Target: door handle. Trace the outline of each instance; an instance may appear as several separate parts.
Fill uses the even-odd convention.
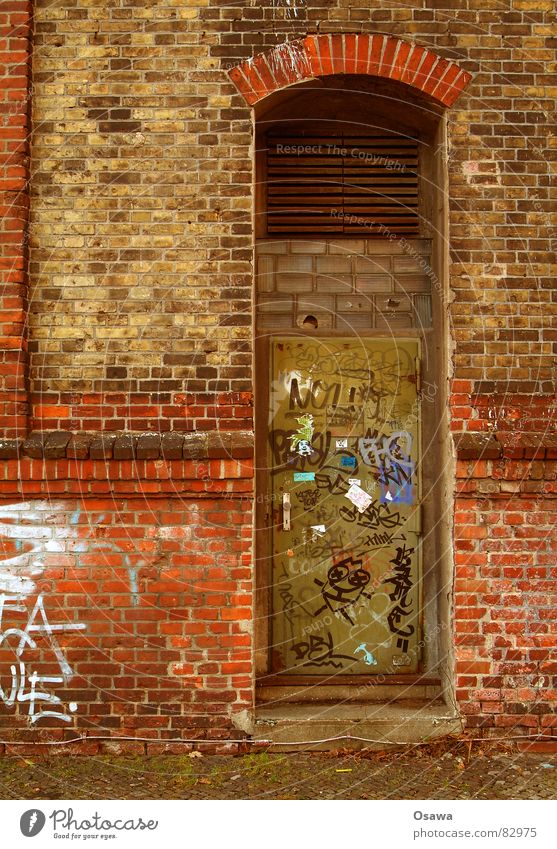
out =
[[[282,499],[283,521],[283,531],[290,531],[291,527],[291,509],[290,492],[284,492]]]

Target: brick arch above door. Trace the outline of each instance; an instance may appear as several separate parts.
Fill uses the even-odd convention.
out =
[[[427,95],[443,107],[451,107],[471,79],[471,75],[454,62],[444,58],[422,46],[396,37],[378,34],[341,33],[309,36],[304,39],[283,43],[264,53],[259,54],[230,69],[228,75],[248,105],[253,105],[269,95],[294,84],[333,74],[361,74],[402,82]]]

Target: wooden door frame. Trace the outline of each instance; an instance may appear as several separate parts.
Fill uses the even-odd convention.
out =
[[[455,705],[455,648],[453,632],[453,600],[454,562],[453,529],[455,466],[448,401],[448,391],[451,372],[451,334],[449,321],[450,285],[447,136],[450,116],[442,113],[434,123],[431,135],[431,154],[427,162],[429,185],[432,189],[428,208],[422,213],[431,220],[432,253],[431,260],[433,328],[419,334],[423,342],[423,377],[436,388],[426,410],[422,404],[422,452],[424,497],[423,503],[422,566],[424,610],[428,612],[422,629],[425,644],[421,682],[442,679],[442,692],[447,704]],[[285,335],[315,335],[296,328],[257,330],[256,290],[254,285],[253,302],[256,456],[254,552],[256,556],[255,571],[254,650],[256,686],[274,682],[268,664],[270,603],[265,589],[269,582],[268,562],[264,560],[268,543],[264,527],[266,486],[265,475],[268,405],[269,337]],[[261,229],[262,189],[260,152],[255,158],[254,181],[254,233],[257,241],[268,241]],[[262,120],[254,111],[253,116],[255,138],[263,130],[270,113]],[[389,683],[409,683],[407,676],[389,678]],[[437,467],[427,479],[432,454]],[[381,682],[372,674],[367,680],[371,684]],[[292,683],[304,685],[303,676]],[[317,676],[312,676],[311,685],[317,684]],[[289,680],[282,678],[280,684],[288,684]],[[369,334],[378,337],[382,335],[376,331]],[[320,331],[319,336],[330,335],[325,331]],[[335,682],[344,683],[336,675]]]

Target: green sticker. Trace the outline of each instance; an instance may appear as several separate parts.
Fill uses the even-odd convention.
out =
[[[315,481],[315,472],[294,472],[294,482],[307,481]]]

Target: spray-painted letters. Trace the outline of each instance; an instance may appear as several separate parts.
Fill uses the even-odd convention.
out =
[[[0,667],[0,700],[8,709],[21,704],[32,725],[46,716],[69,722],[77,707],[73,701],[66,707],[54,692],[55,686],[67,684],[73,676],[73,671],[58,640],[60,635],[82,631],[86,626],[72,621],[52,622],[47,609],[44,593],[37,593],[36,580],[45,572],[45,555],[64,551],[64,541],[75,537],[74,522],[75,514],[67,514],[64,505],[38,501],[0,507],[0,538],[8,555],[0,563],[0,646],[3,658],[7,656],[11,659]],[[36,669],[39,651],[47,668],[56,670],[55,674],[41,675]]]
[[[403,545],[397,548],[395,558],[390,562],[394,564],[393,574],[385,580],[385,584],[392,584],[393,588],[389,595],[390,600],[397,602],[388,615],[388,622],[391,632],[397,636],[397,645],[403,652],[407,652],[409,639],[414,633],[415,629],[412,624],[407,624],[405,628],[400,626],[413,612],[411,605],[410,596],[413,586],[411,576],[411,564],[414,548],[407,548]]]

